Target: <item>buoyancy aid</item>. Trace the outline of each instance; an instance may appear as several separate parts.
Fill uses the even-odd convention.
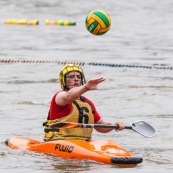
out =
[[[54,140],[61,139],[82,139],[86,140],[91,139],[91,137],[93,129],[91,128],[79,128],[61,129],[55,130],[50,128],[50,125],[57,122],[76,122],[81,123],[92,124],[94,123],[94,119],[93,110],[89,103],[85,101],[86,100],[82,97],[78,100],[73,101],[72,105],[72,109],[70,113],[66,116],[53,120],[47,120],[46,123],[42,123],[46,126],[45,128],[44,141]]]

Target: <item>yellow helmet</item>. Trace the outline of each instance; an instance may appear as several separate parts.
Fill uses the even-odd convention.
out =
[[[82,68],[80,66],[73,64],[68,64],[64,66],[60,72],[59,76],[59,80],[61,88],[64,89],[66,88],[65,78],[67,73],[71,72],[72,71],[76,71],[80,72],[82,79],[81,78],[81,83],[83,86],[86,82],[84,74]]]

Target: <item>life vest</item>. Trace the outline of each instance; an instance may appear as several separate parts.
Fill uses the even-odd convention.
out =
[[[83,97],[82,98],[77,100],[73,101],[72,105],[72,109],[70,113],[66,116],[53,120],[47,120],[46,123],[42,123],[46,126],[45,128],[44,141],[54,140],[61,139],[82,139],[86,140],[91,139],[91,135],[93,130],[92,128],[78,128],[60,129],[56,129],[58,130],[51,129],[50,125],[57,122],[75,122],[88,124],[92,124],[94,123],[94,119],[93,110],[89,103],[85,101]]]

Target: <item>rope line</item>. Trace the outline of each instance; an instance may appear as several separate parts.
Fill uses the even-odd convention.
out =
[[[64,61],[58,61],[42,60],[15,60],[7,59],[9,60],[1,59],[0,58],[0,63],[47,63],[51,64],[49,63],[60,64],[64,65],[67,64],[74,64],[82,66],[86,65],[93,66],[102,66],[118,68],[126,67],[127,68],[137,68],[154,69],[171,70],[173,70],[173,67],[169,66],[149,66],[143,65],[127,64],[119,64],[103,63],[99,63],[89,62],[91,63],[84,62],[80,62]]]

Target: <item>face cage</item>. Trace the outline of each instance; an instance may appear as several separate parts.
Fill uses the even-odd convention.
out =
[[[66,86],[66,78],[67,72],[64,76],[62,87],[64,87],[61,89],[67,89],[68,91],[68,88]],[[82,85],[86,84],[86,81],[83,73],[83,76],[82,73],[79,71],[78,71],[81,75],[82,79],[81,77],[81,85]],[[69,70],[69,72],[70,72],[70,71]]]

